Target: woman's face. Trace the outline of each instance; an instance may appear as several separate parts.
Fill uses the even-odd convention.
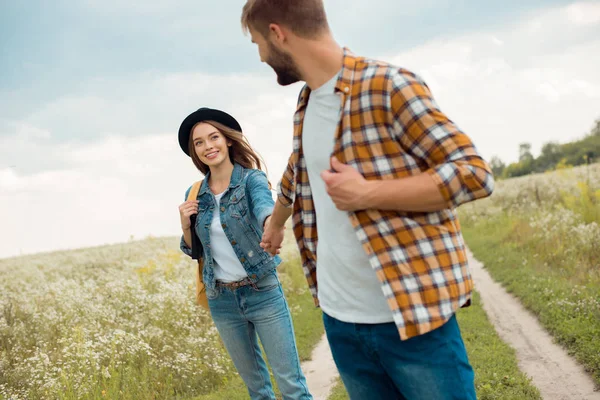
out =
[[[217,129],[211,125],[206,123],[201,123],[196,125],[192,132],[192,138],[194,146],[194,149],[201,162],[205,164],[210,168],[218,166],[225,162],[229,162],[229,145],[230,143],[224,135]]]

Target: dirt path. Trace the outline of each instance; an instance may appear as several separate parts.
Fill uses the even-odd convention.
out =
[[[563,348],[553,342],[552,338],[540,325],[535,317],[527,311],[523,307],[515,298],[504,290],[498,283],[494,282],[481,263],[469,252],[469,260],[475,283],[475,287],[481,295],[484,309],[502,339],[516,350],[520,369],[532,378],[533,383],[540,391],[545,400],[600,400],[600,392],[594,392],[594,382],[585,372],[566,352]]]
[[[332,357],[325,334],[312,352],[312,360],[302,363],[302,367],[308,382],[309,389],[315,400],[327,400],[338,376],[338,372]]]

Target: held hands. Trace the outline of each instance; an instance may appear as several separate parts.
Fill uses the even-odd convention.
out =
[[[331,157],[331,166],[334,172],[328,170],[321,172],[321,177],[326,185],[327,192],[338,209],[344,211],[355,211],[369,208],[369,196],[371,192],[371,184],[355,169],[351,166],[341,163],[336,157]]]
[[[271,223],[271,215],[265,221],[264,226],[264,230],[262,238],[260,245],[264,250],[274,256],[280,253],[284,237],[285,227],[277,227]]]
[[[184,231],[191,229],[191,223],[190,216],[198,213],[198,208],[199,200],[190,200],[192,201],[187,201],[183,203],[179,206],[180,217],[181,221],[181,226]]]

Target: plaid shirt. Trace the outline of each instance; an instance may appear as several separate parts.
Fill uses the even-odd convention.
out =
[[[353,166],[368,180],[398,179],[425,173],[433,178],[447,204],[445,209],[435,212],[415,212],[389,211],[370,209],[347,214],[379,280],[402,340],[426,333],[442,325],[461,307],[469,303],[473,284],[468,267],[465,247],[455,209],[459,205],[491,194],[494,186],[493,176],[487,163],[482,159],[471,141],[437,106],[428,87],[419,77],[409,71],[380,62],[355,56],[345,48],[342,70],[335,89],[341,96],[342,111],[335,138],[333,153],[341,162]],[[311,89],[305,86],[300,94],[294,120],[293,152],[279,186],[278,195],[280,202],[287,207],[293,206],[293,230],[299,247],[304,271],[317,306],[316,251],[318,239],[315,210],[302,145],[303,121]]]

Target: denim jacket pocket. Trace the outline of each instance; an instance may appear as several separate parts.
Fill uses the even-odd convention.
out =
[[[249,239],[254,241],[257,240],[260,242],[261,234],[256,229],[254,225],[252,215],[249,208],[248,199],[244,188],[239,188],[232,193],[229,202],[230,213],[231,217],[239,223]]]
[[[231,213],[232,217],[239,219],[246,217],[249,207],[247,202],[246,195],[244,188],[240,187],[231,193],[229,200],[229,206],[231,209]]]

